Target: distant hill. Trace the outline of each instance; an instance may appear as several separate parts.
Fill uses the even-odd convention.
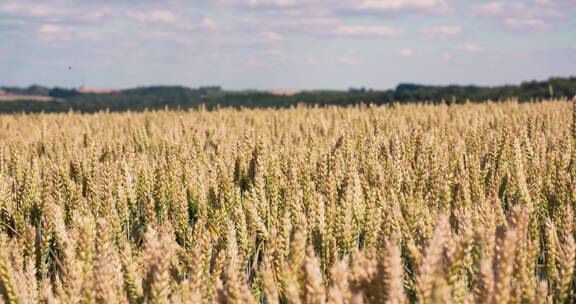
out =
[[[5,95],[18,96],[15,100],[8,102],[0,100],[0,113],[23,112],[60,112],[69,111],[94,112],[106,109],[112,111],[138,111],[168,108],[175,109],[197,108],[203,106],[209,109],[217,107],[255,108],[280,107],[290,107],[298,104],[315,105],[350,105],[362,103],[381,104],[416,102],[434,102],[461,103],[466,101],[479,102],[488,100],[500,101],[516,97],[521,102],[557,98],[572,98],[576,91],[576,76],[565,78],[551,78],[545,81],[535,81],[525,82],[518,85],[507,85],[490,87],[453,85],[437,86],[403,83],[390,90],[374,90],[363,88],[352,88],[347,91],[305,91],[301,90],[279,91],[226,91],[217,86],[194,88],[179,86],[152,86],[121,90],[96,90],[53,88],[35,85],[27,88],[7,87],[0,87]]]
[[[121,91],[120,89],[104,88],[87,88],[83,87],[77,90],[77,91],[82,94],[101,94],[112,93]]]
[[[38,85],[32,85],[26,88],[12,87],[5,86],[7,87],[1,87],[0,85],[0,91],[1,91],[7,94],[24,95],[46,96],[50,95],[49,94],[50,88]]]

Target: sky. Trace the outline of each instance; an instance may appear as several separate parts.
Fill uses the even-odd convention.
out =
[[[55,0],[33,1],[0,0],[0,85],[26,86],[33,84],[68,87],[122,88],[149,85],[179,85],[192,86],[219,85],[227,89],[270,89],[293,88],[320,89],[346,89],[350,87],[364,87],[376,89],[392,88],[399,83],[500,85],[559,76],[576,75],[576,0],[517,0],[495,1],[419,0],[153,0]]]

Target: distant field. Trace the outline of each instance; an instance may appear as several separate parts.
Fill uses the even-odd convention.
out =
[[[304,89],[275,89],[268,92],[272,93],[270,94],[277,95],[282,95],[291,96],[304,92],[308,91]]]
[[[77,90],[79,93],[90,94],[106,94],[119,92],[123,91],[121,89],[103,88],[81,88]]]
[[[0,94],[0,102],[9,102],[26,100],[29,101],[31,100],[36,101],[49,101],[53,100],[53,98],[48,96],[25,95],[7,94]]]

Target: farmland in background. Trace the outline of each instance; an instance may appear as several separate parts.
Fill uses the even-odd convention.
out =
[[[540,101],[550,99],[570,99],[576,95],[576,77],[558,77],[542,81],[529,81],[516,85],[503,85],[490,87],[469,85],[442,85],[438,86],[401,83],[393,89],[379,90],[361,87],[344,90],[326,90],[280,89],[268,91],[254,90],[230,91],[217,86],[207,86],[196,88],[190,88],[182,86],[155,86],[124,89],[66,88],[51,88],[35,85],[26,88],[10,87],[0,87],[6,93],[19,96],[19,102],[0,102],[0,113],[67,112],[71,110],[86,113],[91,113],[106,110],[114,112],[171,109],[194,109],[205,108],[209,110],[222,107],[245,108],[285,108],[299,105],[316,106],[346,106],[362,104],[387,105],[395,103],[409,103],[420,102],[453,104],[468,102],[501,101],[516,99],[521,102]],[[38,96],[52,97],[51,101],[37,101]]]

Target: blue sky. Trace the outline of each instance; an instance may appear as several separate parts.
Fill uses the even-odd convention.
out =
[[[229,89],[321,88],[330,89],[344,89],[354,86],[364,86],[379,89],[390,88],[401,82],[413,82],[429,84],[469,84],[492,85],[576,74],[576,0],[453,1],[449,0],[172,0],[165,1],[137,0],[116,1],[62,0],[28,1],[0,0],[0,85],[26,86],[34,83],[52,86],[78,87],[84,79],[88,87],[120,88],[154,84],[195,86],[206,85],[220,85]]]

